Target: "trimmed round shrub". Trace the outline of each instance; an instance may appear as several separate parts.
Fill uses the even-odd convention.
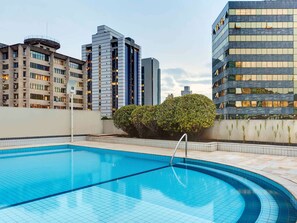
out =
[[[131,120],[135,127],[137,131],[140,138],[150,137],[150,130],[145,126],[143,122],[144,116],[146,112],[150,106],[144,105],[146,106],[139,106],[132,112],[131,116]]]
[[[135,109],[132,113],[131,118],[134,125],[138,132],[139,137],[144,138],[154,138],[159,137],[162,130],[158,127],[157,122],[156,114],[158,107],[159,106],[150,106],[146,105],[144,106],[140,106]]]
[[[159,105],[155,105],[157,106],[149,106],[146,110],[144,114],[142,119],[142,123],[149,129],[151,136],[159,138],[161,136],[162,138],[163,134],[163,130],[158,126],[157,119],[157,114],[159,107]]]
[[[122,107],[115,112],[113,116],[114,124],[116,127],[121,129],[125,132],[130,136],[134,137],[138,136],[137,130],[136,129],[132,122],[131,117],[132,112],[138,107],[135,105],[130,105]]]
[[[192,136],[198,136],[205,129],[213,126],[216,115],[216,108],[214,104],[210,99],[203,95],[195,94],[187,95],[180,97],[169,99],[162,103],[159,108],[157,114],[157,123],[164,131],[172,133],[172,135],[178,135],[183,133],[187,133]]]

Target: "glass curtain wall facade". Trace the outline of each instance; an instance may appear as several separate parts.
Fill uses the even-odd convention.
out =
[[[115,111],[125,105],[134,104],[138,105],[141,104],[141,74],[140,70],[141,58],[141,47],[136,44],[134,40],[104,25],[97,27],[97,33],[92,36],[92,44],[87,44],[82,46],[82,59],[87,61],[88,81],[88,109],[97,110],[101,111],[102,116],[111,117]]]
[[[135,44],[134,40],[130,38],[126,38],[125,43],[125,56],[126,54],[125,62],[125,69],[126,90],[125,94],[126,100],[126,105],[134,104],[138,105],[140,104],[138,95],[140,94],[139,90],[139,83],[140,75],[139,71],[140,63],[140,57],[139,52],[140,48],[139,46]]]
[[[266,1],[228,2],[212,26],[212,66],[213,100],[217,108],[217,114],[227,118],[254,117],[262,118],[274,116],[281,116],[293,118],[297,116],[297,2],[294,0],[277,0],[275,1]]]
[[[161,72],[160,65],[158,60],[154,58],[146,58],[141,60],[142,66],[141,72],[142,76],[142,82],[141,86],[142,98],[142,105],[159,105],[161,101]]]

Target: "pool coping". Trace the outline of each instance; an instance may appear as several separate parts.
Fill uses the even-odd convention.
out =
[[[100,142],[80,141],[82,142],[66,143],[43,144],[37,145],[16,146],[0,148],[0,150],[22,149],[43,146],[69,145],[86,146],[99,149],[103,148],[107,150],[113,150],[129,152],[148,154],[167,156],[171,156],[173,151],[172,149],[168,149],[144,146],[124,144],[106,143]],[[235,167],[255,173],[265,177],[281,185],[291,193],[297,201],[297,183],[294,182],[280,176],[260,170],[238,164],[231,163],[218,160],[209,156],[205,156],[205,154],[209,155],[213,152],[206,152],[188,150],[188,158],[196,160],[202,160]],[[177,150],[176,157],[180,158],[184,158],[184,150]],[[198,156],[194,153],[204,153],[204,156]],[[231,155],[236,153],[233,152],[223,152],[229,154]]]

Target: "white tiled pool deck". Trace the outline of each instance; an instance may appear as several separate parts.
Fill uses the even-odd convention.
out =
[[[290,191],[294,196],[297,200],[297,157],[292,157],[269,155],[265,155],[245,153],[225,152],[220,151],[208,152],[194,151],[188,150],[188,157],[195,159],[215,162],[233,166],[248,170],[262,175],[282,185]],[[99,142],[83,141],[74,143],[74,145],[80,145],[101,148],[134,152],[171,156],[173,152],[173,149],[168,149],[136,145],[118,144],[107,143]],[[179,157],[184,157],[184,150],[178,150],[176,156]]]

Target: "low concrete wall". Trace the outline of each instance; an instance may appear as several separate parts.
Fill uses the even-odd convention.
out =
[[[251,144],[234,143],[216,142],[207,143],[199,142],[188,142],[188,149],[190,150],[208,152],[220,151],[229,152],[254,153],[255,154],[271,155],[286,156],[297,157],[297,148],[292,146],[267,145]],[[166,140],[140,139],[134,138],[117,137],[109,136],[98,136],[100,137],[92,136],[88,136],[87,139],[89,141],[101,142],[105,143],[126,144],[144,146],[148,146],[153,147],[170,149],[173,151],[178,141]],[[182,142],[179,148],[184,149],[186,143]]]
[[[297,143],[297,122],[294,120],[224,120],[220,121],[216,121],[214,127],[207,129],[202,137],[205,139],[214,140],[223,140],[246,141],[260,142],[279,143]]]
[[[125,134],[125,132],[120,129],[116,128],[114,124],[113,120],[103,120],[103,133],[106,134]]]
[[[178,141],[170,140],[161,140],[149,139],[129,138],[123,137],[103,136],[98,136],[100,137],[92,136],[88,136],[87,139],[89,141],[93,141],[110,143],[123,144],[128,144],[144,146],[148,146],[162,148],[172,149],[172,152],[175,147]],[[190,142],[188,144],[188,148],[189,150],[193,150],[209,152],[216,151],[217,149],[217,144],[216,142],[210,143]],[[186,144],[182,141],[179,148],[184,149]]]
[[[68,136],[71,134],[70,131],[70,110],[39,109],[27,108],[22,108],[0,107],[0,139],[19,138],[33,137],[62,136]],[[74,135],[101,134],[103,134],[103,124],[101,119],[100,112],[92,111],[74,111]]]
[[[290,143],[293,144],[297,143],[297,121],[293,120],[223,120],[221,121],[216,121],[214,126],[206,130],[202,136],[202,139],[213,140],[221,140],[242,141],[258,142],[279,143],[286,144]],[[104,134],[123,134],[124,132],[116,128],[113,124],[113,120],[105,120],[104,123]]]

